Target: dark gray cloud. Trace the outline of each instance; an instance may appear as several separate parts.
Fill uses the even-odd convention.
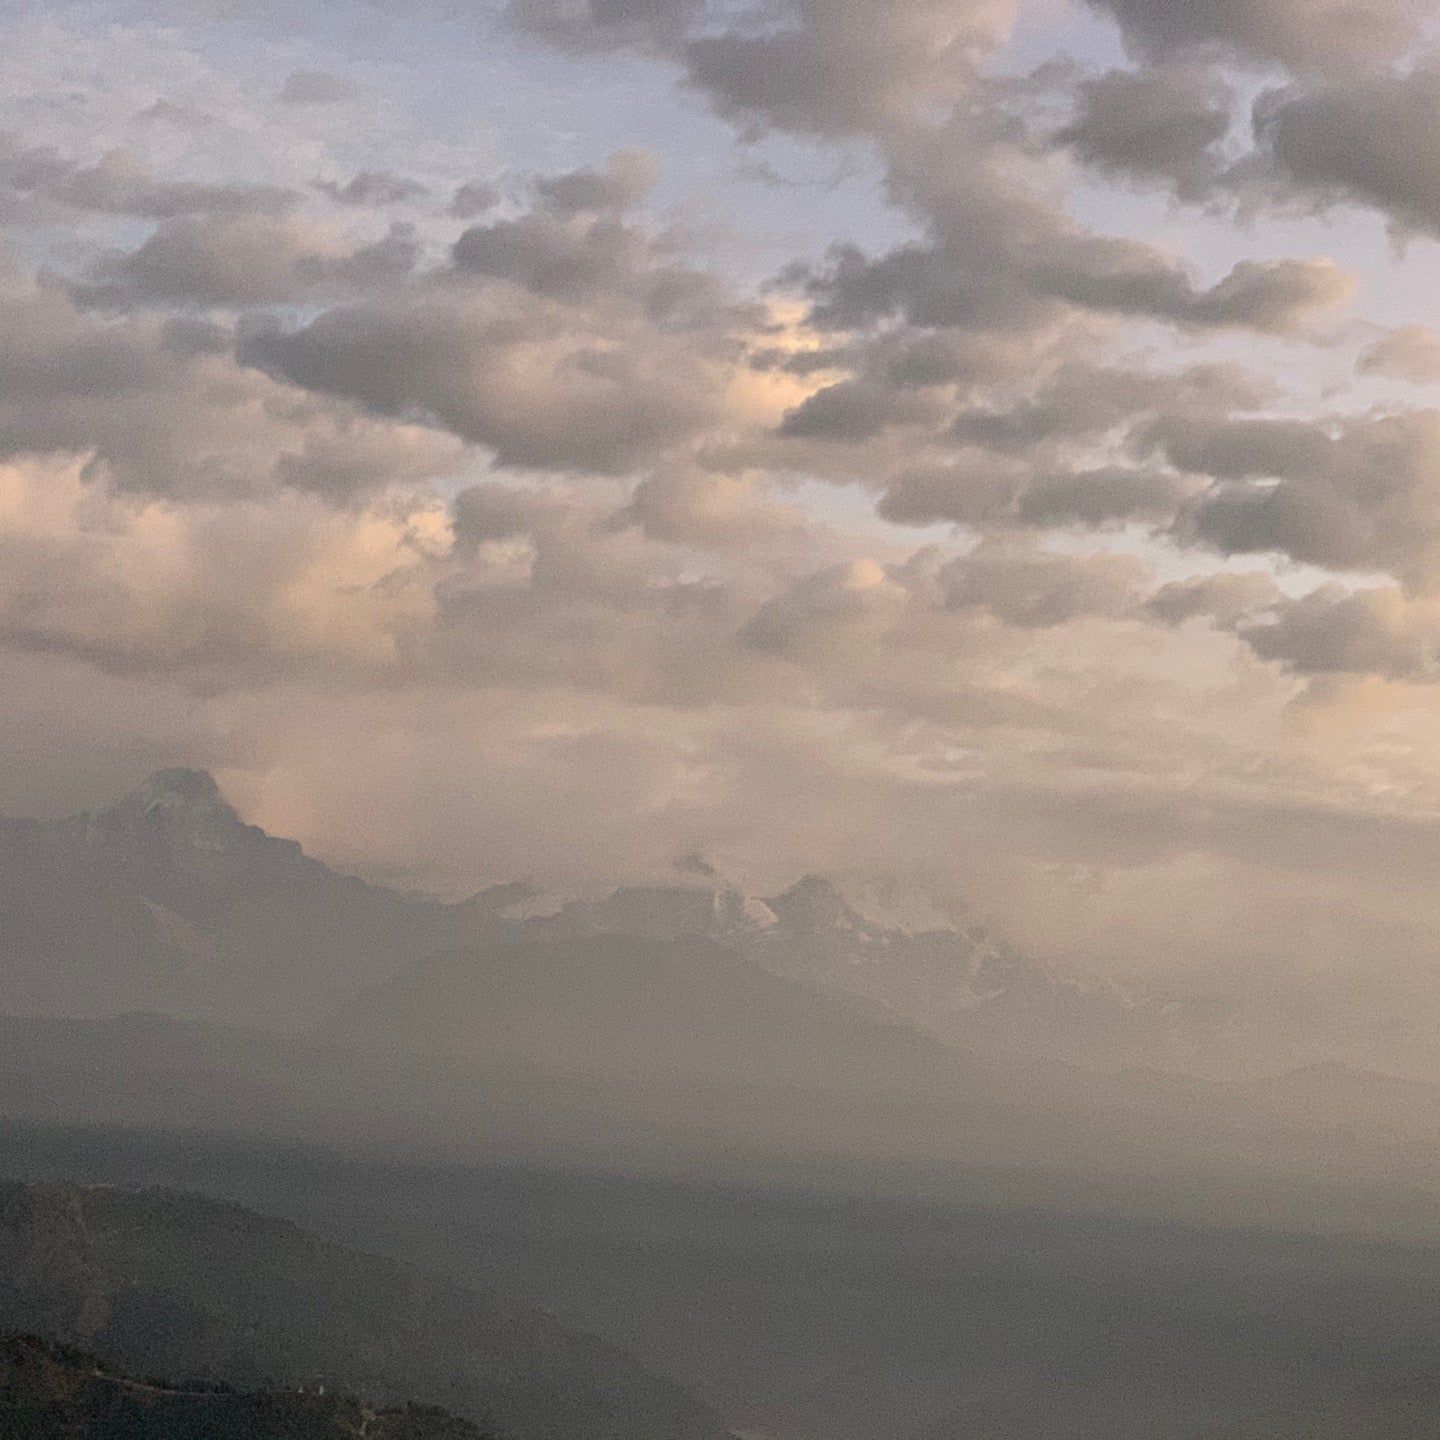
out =
[[[1132,521],[1160,525],[1175,515],[1193,488],[1183,477],[1160,471],[1137,468],[1103,467],[1040,476],[1028,484],[1015,502],[1014,512],[1020,523],[1041,528],[1054,526],[1097,529]]]
[[[1233,90],[1209,70],[1162,67],[1128,71],[1117,70],[1079,82],[1075,117],[1055,135],[1053,143],[1072,151],[1080,160],[1106,174],[1145,185],[1159,182],[1173,184],[1181,198],[1196,199],[1208,193],[1225,163],[1221,146],[1232,126]]]
[[[1335,447],[1330,433],[1322,426],[1308,420],[1235,419],[1226,417],[1205,419],[1169,415],[1138,437],[1140,445],[1160,448],[1170,462],[1180,469],[1228,480],[1300,479],[1329,469]]]
[[[415,179],[386,170],[362,170],[345,182],[329,181],[319,182],[318,189],[344,204],[365,207],[381,207],[399,204],[426,197],[427,187]]]
[[[1431,66],[1404,73],[1390,71],[1352,76],[1326,83],[1294,85],[1269,92],[1256,101],[1254,117],[1258,151],[1235,176],[1242,197],[1250,201],[1319,210],[1343,203],[1375,207],[1400,229],[1440,233],[1440,72]]]
[[[952,430],[958,440],[996,450],[1026,453],[1041,445],[1089,440],[1118,429],[1127,429],[1153,413],[1226,415],[1261,408],[1274,394],[1272,386],[1235,364],[1210,364],[1170,373],[1134,368],[1070,362],[1061,366],[1044,384],[1005,405],[967,408],[958,415]]]
[[[1144,243],[1087,235],[1061,233],[1028,246],[1020,236],[1008,253],[977,256],[943,241],[934,245],[908,244],[872,260],[853,248],[836,251],[828,267],[812,275],[808,283],[817,325],[846,329],[900,317],[914,325],[1001,329],[1027,321],[1041,323],[1061,305],[1103,314],[1160,320],[1195,329],[1247,329],[1279,335],[1295,334],[1316,313],[1347,299],[1353,288],[1350,278],[1329,260],[1243,261],[1212,287],[1197,287],[1185,268]]]
[[[527,212],[469,227],[456,241],[451,252],[456,269],[464,275],[514,284],[534,294],[574,304],[592,303],[604,297],[638,307],[654,324],[668,328],[725,325],[743,310],[723,282],[682,262],[683,237],[622,218],[647,195],[657,177],[653,157],[639,152],[620,152],[601,170],[586,169],[542,178],[535,183],[536,207]]]
[[[622,154],[601,171],[573,172],[537,182],[534,210],[470,227],[453,243],[452,265],[420,273],[408,286],[390,283],[414,262],[407,234],[393,231],[390,244],[404,265],[358,274],[368,251],[331,259],[305,258],[286,269],[315,294],[326,281],[351,280],[361,296],[296,328],[256,326],[241,349],[246,362],[308,390],[346,397],[381,415],[421,418],[494,450],[501,464],[618,474],[671,446],[690,442],[723,417],[725,394],[747,330],[761,321],[761,310],[715,278],[680,261],[678,238],[623,219],[618,212],[641,199],[654,178],[649,158]]]
[[[779,430],[781,437],[855,442],[870,438],[890,428],[917,425],[936,425],[949,409],[942,397],[921,388],[888,386],[859,378],[831,385],[815,393],[786,415]]]
[[[405,278],[419,262],[419,246],[412,231],[399,225],[377,242],[348,250],[321,228],[293,220],[247,217],[181,219],[162,224],[136,251],[111,254],[99,261],[74,293],[86,303],[114,309],[146,304],[238,308],[292,303],[357,286],[363,289]]]
[[[761,652],[795,663],[834,663],[875,644],[897,623],[909,600],[907,589],[878,562],[868,559],[828,567],[805,577],[769,600],[751,617],[740,634],[743,643]]]
[[[286,487],[315,490],[343,504],[393,482],[420,483],[453,470],[460,462],[456,443],[429,432],[366,420],[346,405],[299,395],[233,363],[231,331],[223,325],[135,313],[115,320],[78,309],[62,289],[20,285],[0,291],[0,322],[7,339],[0,351],[0,458],[55,454],[86,457],[90,469],[119,492],[187,499],[258,496]]]
[[[1348,68],[1356,63],[1397,58],[1419,38],[1430,8],[1425,0],[1182,0],[1088,0],[1092,7],[1115,18],[1133,49],[1147,56],[1169,56],[1213,49],[1260,62],[1276,62],[1294,68]]]
[[[1168,522],[1203,481],[1156,464],[1095,464],[1096,446],[1123,446],[1132,434],[1139,436],[1141,453],[1153,445],[1153,427],[1164,417],[1178,428],[1187,417],[1222,419],[1261,408],[1275,395],[1272,385],[1232,364],[1201,365],[1173,373],[1064,361],[1036,384],[991,375],[982,403],[958,403],[951,388],[897,384],[884,347],[879,347],[863,377],[826,386],[786,417],[777,434],[782,441],[808,440],[859,447],[894,430],[906,430],[916,450],[898,461],[900,472],[869,477],[883,492],[880,515],[899,523],[1016,526],[1108,527],[1131,520],[1157,526]],[[895,466],[895,455],[860,457],[855,468],[863,473],[867,461]],[[934,458],[919,464],[921,444]]]
[[[973,60],[1001,38],[1016,8],[1010,0],[894,0],[880,7],[857,0],[804,0],[793,6],[772,0],[744,12],[711,0],[514,0],[508,10],[511,23],[562,47],[585,49],[622,47],[666,54],[682,67],[689,83],[705,93],[719,112],[752,129],[778,128],[803,133],[840,134],[863,132],[925,113],[926,108],[954,100],[974,73]]]
[[[709,324],[734,305],[721,282],[681,262],[681,238],[624,217],[650,193],[658,174],[655,158],[641,151],[620,151],[598,169],[575,170],[534,180],[535,207],[520,215],[503,217],[465,230],[451,250],[456,269],[469,275],[509,282],[534,294],[570,302],[590,302],[602,297],[621,298],[642,308],[657,325]]]
[[[922,220],[929,235],[872,258],[851,245],[834,250],[827,266],[802,277],[813,300],[816,325],[847,329],[899,318],[914,326],[1007,331],[1050,325],[1068,309],[1112,316],[1154,319],[1193,329],[1251,329],[1283,336],[1300,332],[1312,315],[1349,297],[1352,279],[1328,259],[1241,261],[1213,286],[1198,285],[1184,264],[1145,241],[1095,234],[1025,181],[1021,154],[958,125],[907,137],[890,145],[891,183],[897,199]]]
[[[1272,619],[1239,627],[1240,634],[1257,654],[1302,675],[1373,675],[1393,680],[1434,681],[1440,674],[1440,614],[1416,610],[1398,590],[1389,587],[1349,591],[1339,586],[1325,586],[1299,600],[1277,607]]]
[[[641,203],[652,191],[659,178],[659,164],[654,156],[646,152],[633,150],[614,153],[601,170],[583,169],[538,179],[535,190],[549,208],[567,215],[585,212],[624,212]]]
[[[0,134],[0,184],[14,196],[75,210],[162,220],[204,214],[242,217],[249,214],[276,215],[292,209],[299,201],[298,193],[286,187],[267,184],[221,183],[157,178],[139,158],[123,150],[111,150],[93,165],[83,165],[68,159],[52,148],[29,145],[13,134]]]
[[[709,549],[726,549],[738,546],[792,548],[802,551],[808,539],[804,518],[799,511],[767,499],[754,476],[725,474],[688,467],[674,467],[646,477],[636,487],[629,502],[610,523],[614,527],[636,526],[652,540]]]
[[[1150,440],[1179,468],[1214,478],[1215,484],[1198,498],[1186,521],[1187,534],[1228,554],[1278,552],[1293,559],[1344,571],[1387,571],[1411,585],[1425,584],[1433,577],[1440,532],[1440,412],[1426,410],[1378,418],[1347,419],[1328,426],[1315,422],[1167,420],[1151,431]]]
[[[899,525],[927,526],[938,523],[979,526],[1006,522],[1034,480],[1034,471],[1027,463],[1011,458],[1000,458],[972,452],[950,460],[912,467],[893,477],[877,503],[877,513],[884,519]]]
[[[511,281],[535,293],[577,300],[633,285],[652,257],[649,236],[612,216],[593,216],[567,220],[541,211],[513,219],[501,219],[465,230],[451,251],[457,267],[472,274]]]
[[[136,120],[145,125],[161,125],[171,127],[183,132],[199,132],[209,128],[216,123],[213,117],[194,107],[161,97],[137,113]]]
[[[515,27],[531,33],[558,47],[576,50],[627,48],[667,51],[681,44],[691,25],[704,13],[705,0],[510,0],[506,8],[507,19]]]
[[[501,199],[500,191],[491,183],[480,181],[467,181],[455,189],[450,202],[450,213],[457,219],[472,220],[494,208]]]
[[[349,398],[380,415],[423,418],[494,450],[501,463],[569,471],[624,472],[659,449],[688,439],[718,418],[725,378],[681,339],[663,343],[621,325],[604,335],[576,325],[573,317],[537,301],[528,311],[486,297],[432,288],[388,300],[379,299],[329,310],[298,331],[263,331],[250,337],[240,352],[244,360],[307,390]]]

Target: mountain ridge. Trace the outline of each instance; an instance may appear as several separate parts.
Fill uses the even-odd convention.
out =
[[[54,821],[4,820],[0,822],[0,966],[11,1014],[98,1015],[155,1009],[194,1017],[293,1027],[336,991],[358,988],[392,972],[407,957],[480,935],[492,922],[483,903],[451,906],[417,893],[394,890],[339,873],[291,841],[249,824],[225,801],[213,777],[199,770],[163,770],[107,807]]]
[[[787,981],[872,1007],[876,1013],[964,1049],[1113,1070],[1143,1066],[1206,1075],[1254,1068],[1256,1048],[1235,1006],[1158,992],[1137,993],[1038,961],[972,918],[895,884],[858,886],[810,872],[779,893],[750,895],[695,858],[679,867],[685,882],[622,886],[597,897],[563,900],[523,882],[500,883],[454,904],[339,873],[291,841],[244,822],[208,772],[178,768],[160,771],[108,807],[56,821],[0,820],[0,973],[11,1014],[92,1016],[147,1010],[275,1028],[305,1029],[416,964],[459,949],[541,941],[588,942],[621,935],[678,945],[695,938],[710,942]]]

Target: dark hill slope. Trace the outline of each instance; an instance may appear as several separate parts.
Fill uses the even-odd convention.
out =
[[[482,1440],[480,1429],[433,1406],[377,1407],[352,1397],[290,1391],[239,1392],[228,1388],[180,1385],[128,1376],[87,1353],[32,1336],[0,1335],[0,1432],[9,1440]]]
[[[328,1244],[298,1228],[231,1206],[173,1192],[17,1185],[0,1187],[0,1329],[42,1334],[86,1348],[135,1373],[193,1377],[251,1388],[305,1386],[436,1404],[522,1440],[710,1440],[720,1429],[701,1404],[603,1341],[567,1330],[545,1314],[505,1300],[409,1273],[392,1262]]]

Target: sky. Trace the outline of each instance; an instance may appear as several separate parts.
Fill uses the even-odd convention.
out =
[[[1440,409],[1440,57],[1437,0],[341,0],[283,5],[229,0],[0,2],[0,812],[52,816],[101,805],[163,765],[208,767],[243,814],[350,871],[453,895],[513,877],[562,888],[673,878],[686,855],[760,892],[813,870],[903,874],[996,920],[1027,945],[1127,972],[1422,974],[1440,928]]]

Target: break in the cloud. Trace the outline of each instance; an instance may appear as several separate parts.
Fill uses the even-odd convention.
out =
[[[523,874],[572,881],[665,873],[676,854],[701,853],[759,881],[823,866],[906,868],[1003,909],[1037,943],[1146,963],[1177,905],[1193,918],[1177,961],[1217,951],[1278,949],[1286,896],[1338,921],[1381,911],[1440,927],[1394,889],[1440,804],[1435,717],[1440,666],[1440,421],[1416,388],[1440,378],[1440,312],[1415,277],[1434,259],[1440,156],[1432,0],[1076,0],[817,0],[738,7],[707,0],[552,0],[366,11],[373,30],[171,0],[71,0],[39,31],[20,7],[0,11],[0,205],[9,237],[0,282],[0,664],[24,721],[6,724],[5,808],[63,810],[155,763],[209,763],[252,814],[340,859],[457,887]],[[1340,875],[1318,856],[1350,843],[1376,858]]]

